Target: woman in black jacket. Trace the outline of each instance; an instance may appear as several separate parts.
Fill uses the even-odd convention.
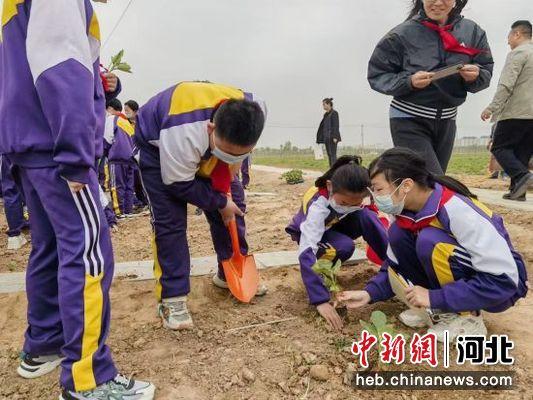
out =
[[[368,81],[374,90],[394,97],[390,109],[390,122],[392,137],[395,146],[406,147],[418,152],[425,158],[429,169],[435,174],[442,174],[446,171],[452,152],[456,131],[456,122],[457,108],[465,102],[468,92],[476,93],[489,87],[494,64],[485,32],[474,22],[463,17],[461,12],[469,0],[413,0],[413,7],[408,19],[388,33],[378,44],[370,60],[368,70]],[[455,74],[438,80],[432,80],[435,70],[459,64],[465,65]]]
[[[316,144],[325,144],[326,150],[328,157],[330,167],[337,161],[337,146],[341,139],[339,128],[339,116],[337,111],[333,109],[333,98],[327,98],[323,100],[323,109],[326,111],[318,129]]]

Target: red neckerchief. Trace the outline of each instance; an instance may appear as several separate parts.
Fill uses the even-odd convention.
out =
[[[425,218],[417,222],[411,219],[401,215],[396,216],[396,222],[399,227],[414,233],[418,233],[423,229],[429,226],[437,217],[437,215],[440,210],[455,194],[455,192],[443,186],[443,189],[437,210],[435,215]]]
[[[428,21],[421,21],[422,24],[432,30],[438,33],[442,41],[445,51],[464,54],[468,55],[473,57],[483,52],[483,50],[467,47],[464,45],[460,44],[456,37],[452,33],[448,32],[453,28],[453,24],[442,26],[432,23]]]
[[[215,191],[226,194],[230,192],[230,187],[232,179],[230,170],[229,165],[217,159],[217,163],[210,175],[212,187]]]

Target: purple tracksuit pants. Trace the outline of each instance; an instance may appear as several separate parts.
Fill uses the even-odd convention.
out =
[[[155,260],[154,267],[156,278],[156,293],[158,300],[187,295],[190,290],[190,256],[187,238],[187,203],[171,192],[162,181],[160,171],[156,169],[144,169],[142,173],[142,177],[152,214],[152,221],[155,237],[154,256]],[[224,278],[224,273],[220,261],[230,258],[233,253],[229,233],[218,211],[209,211],[203,210],[209,224],[212,239],[218,261],[218,271],[219,277]],[[243,187],[237,178],[231,184],[231,191],[233,200],[244,213],[246,209]],[[245,222],[243,217],[237,217],[237,223],[241,252],[247,255],[248,247],[245,237]]]
[[[22,230],[28,225],[24,218],[23,205],[23,197],[19,187],[17,186],[11,173],[11,162],[3,155],[0,163],[2,187],[1,188],[4,201],[4,209],[8,226],[7,236],[12,237],[19,236]]]
[[[112,204],[116,215],[131,214],[133,209],[134,187],[134,166],[130,163],[121,163],[109,162],[110,184],[110,189],[112,200]]]
[[[109,329],[110,317],[109,289],[112,281],[114,265],[110,234],[99,199],[97,172],[92,171],[90,184],[77,193],[71,192],[66,181],[59,176],[57,168],[25,168],[17,167],[16,172],[20,177],[30,215],[32,247],[26,274],[26,288],[28,303],[28,327],[25,335],[24,352],[34,355],[62,354],[65,358],[62,364],[60,383],[65,388],[78,391],[89,390],[112,379],[117,373],[111,357],[110,350],[105,344]]]

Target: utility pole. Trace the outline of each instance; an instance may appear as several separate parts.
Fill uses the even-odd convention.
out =
[[[361,135],[361,144],[362,152],[364,152],[365,145],[364,138],[364,124],[362,124],[360,125]]]

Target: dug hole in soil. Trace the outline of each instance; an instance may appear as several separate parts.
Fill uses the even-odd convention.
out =
[[[153,281],[140,282],[116,281],[112,288],[112,325],[108,342],[120,371],[126,375],[152,381],[157,386],[156,399],[318,399],[323,400],[346,399],[472,399],[482,396],[487,399],[533,399],[533,374],[528,368],[533,360],[532,328],[531,317],[533,303],[529,296],[504,314],[484,314],[489,334],[508,334],[516,345],[510,354],[516,358],[513,367],[487,367],[457,366],[452,362],[451,370],[505,370],[514,372],[518,387],[511,391],[356,391],[345,383],[353,371],[356,360],[349,349],[355,335],[361,332],[360,319],[368,321],[373,310],[381,310],[389,317],[397,331],[411,335],[416,331],[403,327],[396,317],[405,308],[394,300],[347,312],[343,333],[332,333],[313,308],[309,306],[298,267],[263,271],[260,276],[270,289],[268,296],[255,299],[250,305],[240,304],[225,291],[212,286],[210,277],[192,278],[188,304],[195,323],[193,331],[174,332],[163,329],[157,316]],[[250,191],[276,193],[275,197],[250,196],[247,219],[251,252],[261,252],[297,249],[282,231],[298,207],[303,194],[313,181],[307,178],[305,183],[288,187],[273,173],[256,173]],[[24,292],[0,296],[0,399],[58,399],[58,371],[31,382],[19,378],[16,372],[26,321],[26,298]],[[120,232],[113,235],[117,262],[151,259],[149,218],[145,216],[120,222]],[[533,214],[492,207],[503,215],[514,243],[527,261],[530,275],[533,256],[531,246]],[[205,256],[213,253],[204,217],[194,216],[192,208],[189,219],[189,237],[192,256]],[[361,288],[377,269],[370,264],[363,263],[356,266],[344,267],[338,279],[345,289]],[[6,252],[6,239],[0,242],[0,272],[24,271],[29,247],[18,253]],[[233,332],[226,332],[233,328],[292,317],[297,318],[286,322]],[[431,369],[406,363],[400,366],[383,367],[374,361],[371,368],[406,371]],[[6,228],[2,212],[1,229]]]

